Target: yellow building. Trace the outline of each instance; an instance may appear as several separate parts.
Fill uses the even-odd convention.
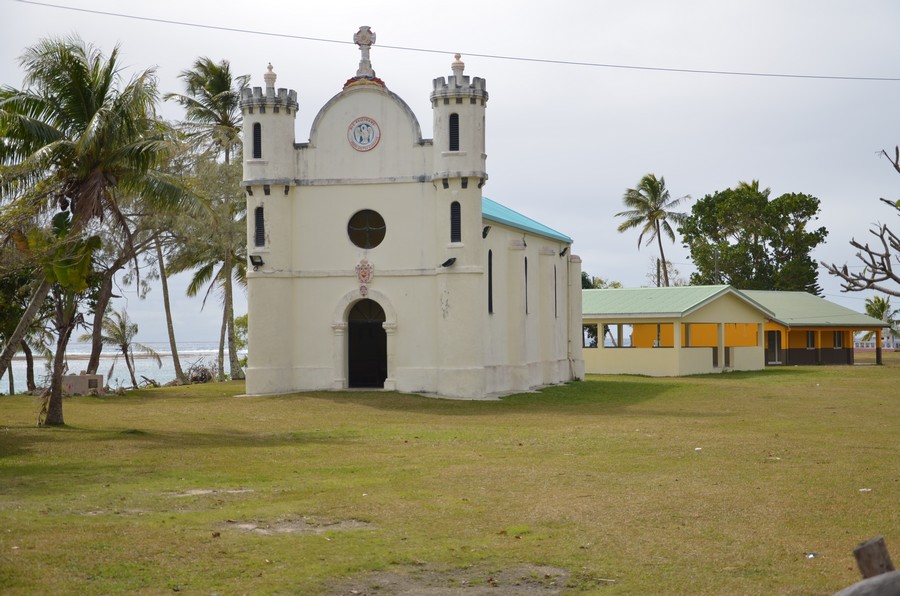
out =
[[[767,309],[729,285],[658,288],[582,290],[582,305],[585,343],[583,353],[586,373],[603,374],[640,374],[652,376],[676,376],[717,372],[723,370],[758,370],[764,368],[765,323],[775,315]]]
[[[881,321],[805,292],[756,291],[744,290],[742,293],[772,311],[775,316],[765,324],[766,342],[766,365],[775,365],[854,364],[853,337],[859,331],[876,331],[877,362],[881,364],[881,329],[888,326]]]
[[[596,374],[639,374],[651,376],[676,376],[717,372],[724,370],[758,370],[771,365],[853,364],[853,334],[862,331],[880,331],[887,324],[805,292],[791,292],[738,290],[726,285],[628,289],[582,290],[582,299],[585,372]],[[878,360],[880,364],[880,336],[878,332]]]

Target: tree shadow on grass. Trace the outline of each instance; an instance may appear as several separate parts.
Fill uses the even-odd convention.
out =
[[[669,378],[657,378],[634,375],[592,375],[587,380],[546,387],[538,390],[509,395],[493,400],[477,400],[451,399],[412,393],[369,391],[312,392],[272,396],[271,399],[292,400],[298,398],[324,400],[340,404],[351,404],[380,410],[433,415],[460,416],[508,415],[526,413],[547,413],[579,415],[592,414],[610,415],[628,412],[630,407],[662,397],[675,391],[684,391],[686,386],[698,385],[701,389],[708,381],[769,382],[774,383],[815,375],[821,370],[817,367],[774,367],[756,371],[740,371]],[[713,412],[701,411],[695,415],[714,415]]]
[[[202,448],[214,449],[234,447],[247,448],[267,448],[309,444],[333,445],[350,443],[360,435],[359,431],[339,429],[269,432],[262,428],[257,431],[238,430],[208,427],[195,432],[130,429],[112,429],[80,428],[73,425],[48,429],[22,428],[20,433],[10,433],[10,437],[0,437],[0,459],[23,456],[27,457],[37,448],[51,441],[65,448],[68,443],[76,450],[79,445],[108,443],[115,447],[124,448],[129,446],[140,449],[175,449],[184,450]]]
[[[311,445],[333,446],[353,443],[362,432],[337,428],[312,431],[270,432],[237,431],[209,428],[196,432],[163,432],[132,429],[120,430],[101,430],[70,427],[49,429],[22,429],[38,431],[31,433],[24,432],[13,440],[0,442],[0,486],[4,487],[6,495],[72,493],[81,485],[118,484],[159,471],[156,453],[191,453],[191,457],[205,457],[202,453],[233,449],[235,454],[252,449],[302,448]],[[48,461],[35,454],[49,441],[57,443],[53,450],[68,453],[62,460]],[[173,469],[191,469],[189,458],[173,465]],[[100,458],[111,450],[119,455],[109,456],[113,463]],[[123,455],[138,452],[137,456]],[[143,450],[149,455],[138,455]]]
[[[732,371],[693,375],[681,378],[688,379],[723,379],[744,380],[748,379],[761,380],[775,380],[814,375],[821,371],[821,367],[815,366],[776,366],[754,371]]]
[[[529,392],[509,395],[496,400],[469,400],[434,397],[411,393],[385,392],[326,392],[297,394],[278,396],[278,399],[295,399],[301,396],[306,399],[325,400],[344,405],[350,404],[379,410],[451,416],[475,416],[532,413],[553,413],[578,415],[592,413],[614,414],[633,405],[659,397],[674,387],[670,383],[649,381],[590,380],[552,386]]]

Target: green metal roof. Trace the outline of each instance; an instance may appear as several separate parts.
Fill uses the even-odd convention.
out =
[[[683,317],[723,295],[732,294],[760,311],[768,317],[774,315],[768,309],[728,285],[716,285],[712,286],[687,286],[652,288],[582,290],[582,312],[585,317],[606,317],[611,316],[641,318],[664,316],[665,317]]]
[[[790,291],[741,290],[741,292],[753,300],[763,305],[774,313],[774,320],[788,327],[802,327],[813,326],[870,328],[887,326],[881,321],[806,292]]]
[[[494,201],[486,197],[482,197],[482,211],[483,219],[491,221],[537,235],[546,237],[566,243],[570,244],[573,242],[571,238]]]

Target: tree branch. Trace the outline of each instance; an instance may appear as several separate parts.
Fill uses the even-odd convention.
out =
[[[893,160],[884,149],[880,153],[890,160],[894,168],[898,172],[900,172],[900,146],[895,146],[895,157]]]
[[[872,289],[890,295],[900,297],[900,275],[894,269],[893,257],[900,252],[900,238],[890,230],[887,226],[883,224],[876,229],[870,229],[870,233],[878,239],[881,246],[881,250],[871,247],[868,243],[864,245],[854,239],[849,243],[858,250],[856,257],[866,265],[861,272],[850,272],[846,264],[839,268],[836,264],[821,263],[831,275],[841,278],[843,291],[852,292]],[[882,282],[894,282],[898,287],[885,286]]]

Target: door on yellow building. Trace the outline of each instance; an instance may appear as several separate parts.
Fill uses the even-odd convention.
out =
[[[766,352],[766,364],[770,365],[783,364],[782,358],[781,331],[775,330],[767,331]]]

